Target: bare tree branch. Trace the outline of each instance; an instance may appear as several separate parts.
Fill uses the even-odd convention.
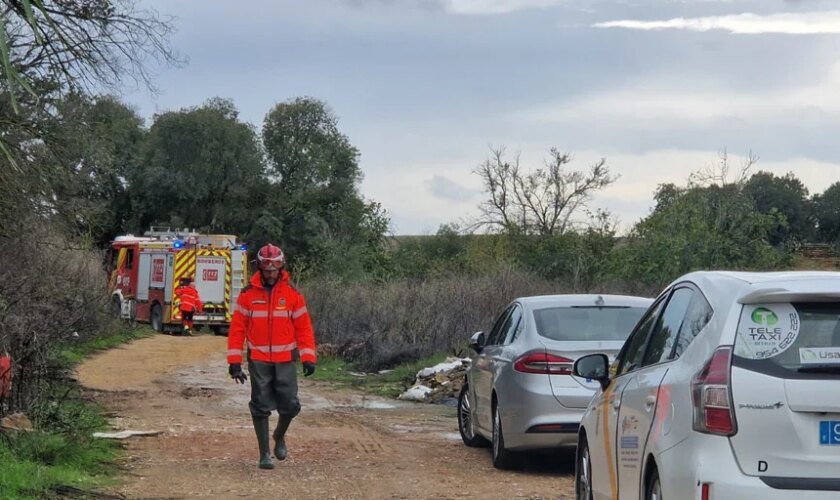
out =
[[[751,149],[743,160],[735,178],[730,178],[731,168],[728,152],[725,147],[719,155],[719,159],[718,163],[709,165],[693,173],[689,177],[689,185],[693,186],[706,187],[714,185],[722,187],[730,185],[734,186],[738,188],[742,187],[751,175],[751,171],[760,158]]]
[[[526,173],[521,170],[519,154],[511,162],[505,161],[505,148],[491,149],[491,156],[473,171],[481,177],[488,199],[479,206],[480,215],[468,228],[472,230],[483,229],[526,234],[552,235],[563,234],[571,229],[576,215],[590,202],[593,193],[611,185],[617,178],[611,174],[604,158],[591,166],[588,172],[566,170],[572,159],[570,155],[553,147],[543,167]]]
[[[474,173],[481,177],[485,189],[489,196],[487,200],[479,206],[482,216],[473,229],[484,227],[490,229],[507,230],[517,226],[511,196],[515,197],[513,181],[518,175],[518,168],[519,157],[517,156],[512,164],[504,160],[505,149],[502,147],[497,149],[491,149],[491,156],[475,169]]]
[[[29,24],[22,0],[0,0],[5,13],[7,35],[11,41],[9,58],[23,80],[28,82],[48,78],[57,82],[62,89],[90,92],[116,89],[129,79],[154,91],[152,65],[180,65],[183,61],[167,42],[174,30],[171,18],[163,18],[154,10],[137,8],[134,0],[45,0],[31,3],[34,13],[34,24]]]

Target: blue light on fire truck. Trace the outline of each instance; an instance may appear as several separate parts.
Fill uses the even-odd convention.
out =
[[[247,250],[247,246],[246,244],[242,244],[239,246],[239,250],[245,251]]]
[[[177,249],[183,248],[184,246],[184,242],[179,240],[175,240],[173,243],[173,247]]]

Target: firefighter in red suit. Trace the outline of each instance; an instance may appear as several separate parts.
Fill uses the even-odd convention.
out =
[[[180,279],[180,284],[175,290],[175,295],[178,299],[179,305],[179,309],[181,316],[185,334],[190,335],[194,326],[193,321],[194,313],[203,311],[203,305],[198,292],[192,284],[192,278],[185,277]]]
[[[261,248],[257,255],[259,270],[240,293],[229,330],[227,358],[230,376],[239,383],[244,383],[248,378],[242,370],[243,352],[247,344],[248,371],[251,377],[251,398],[249,407],[259,447],[259,468],[274,469],[269,446],[269,418],[272,411],[278,411],[279,419],[274,432],[274,456],[281,461],[287,457],[285,434],[292,420],[300,411],[295,361],[299,358],[303,366],[303,376],[313,375],[316,365],[316,345],[311,321],[303,295],[289,284],[290,277],[285,268],[285,256],[279,247],[269,244]]]

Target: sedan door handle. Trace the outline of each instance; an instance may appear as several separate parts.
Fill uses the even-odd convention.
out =
[[[645,401],[645,407],[648,412],[652,409],[656,402],[656,395],[648,395]]]
[[[621,402],[620,398],[616,398],[612,399],[611,403],[613,410],[618,411],[620,407]]]

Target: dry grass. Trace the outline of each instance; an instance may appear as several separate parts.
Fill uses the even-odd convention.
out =
[[[443,276],[433,279],[375,284],[344,284],[326,281],[311,281],[303,286],[314,319],[319,342],[339,345],[338,353],[345,359],[356,362],[358,369],[373,370],[389,368],[427,356],[440,353],[465,355],[468,338],[476,331],[489,328],[505,306],[517,297],[548,294],[576,293],[570,286],[546,280],[532,274],[511,268],[505,268],[484,276]],[[621,291],[613,287],[596,291],[604,293]]]
[[[830,257],[814,257],[812,258],[800,256],[794,257],[793,269],[798,270],[834,271],[840,270],[840,258]]]
[[[100,334],[107,323],[106,278],[98,255],[84,248],[79,248],[62,238],[45,223],[19,224],[20,229],[0,239],[0,353],[9,352],[14,363],[12,396],[0,401],[0,414],[11,411],[29,411],[38,405],[48,392],[47,386],[50,381],[63,376],[54,365],[56,352],[62,344],[86,341]]]

